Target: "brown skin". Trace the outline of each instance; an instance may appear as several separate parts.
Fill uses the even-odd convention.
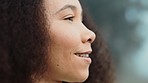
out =
[[[44,12],[44,8],[42,4],[43,2],[40,0],[14,0],[16,1],[10,0],[1,0],[0,3],[0,27],[1,25],[0,32],[0,62],[0,83],[34,83],[34,80],[41,78],[46,70],[47,70],[46,60],[47,50],[48,43],[50,39],[46,28],[45,27],[46,22],[45,20],[46,18]],[[97,37],[92,46],[93,51],[91,57],[93,62],[90,66],[90,74],[88,78],[84,83],[113,83],[113,77],[114,79],[113,73],[113,69],[111,59],[106,46],[100,34],[98,34],[93,23],[88,16],[84,15],[83,22],[88,28],[96,33]],[[31,76],[33,75],[34,77]]]
[[[63,81],[72,82],[82,82],[86,80],[89,74],[89,67],[91,63],[91,59],[88,57],[81,57],[75,54],[76,53],[78,53],[82,55],[83,56],[88,55],[89,57],[89,52],[90,54],[92,50],[91,45],[95,39],[96,36],[95,33],[88,29],[82,22],[82,8],[79,2],[79,0],[45,0],[45,6],[47,17],[48,18],[47,23],[49,23],[49,27],[47,24],[47,28],[49,29],[50,41],[49,53],[48,55],[49,59],[47,63],[49,68],[46,75],[46,81],[50,83]],[[81,54],[83,53],[85,53],[85,54]]]

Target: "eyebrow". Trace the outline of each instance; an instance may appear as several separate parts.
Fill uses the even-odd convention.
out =
[[[64,6],[55,13],[56,14],[64,10],[69,8],[73,10],[74,11],[77,9],[76,6],[72,5],[66,5]],[[81,13],[82,19],[83,17],[83,10]]]
[[[76,10],[76,6],[72,5],[66,5],[64,6],[55,13],[56,14],[64,10],[69,8],[73,10]]]

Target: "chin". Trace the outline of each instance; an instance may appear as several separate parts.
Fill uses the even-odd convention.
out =
[[[79,74],[78,77],[78,82],[83,82],[87,79],[89,75],[89,71],[84,71],[86,72],[81,72],[80,76]]]
[[[65,81],[67,82],[83,82],[88,78],[89,74],[88,72],[81,72],[81,73],[74,76],[70,79],[68,80]]]
[[[84,77],[82,77],[79,81],[79,82],[83,82],[87,80],[88,76],[88,75]]]
[[[87,78],[88,77],[84,78],[79,79],[81,78],[78,79],[70,80],[66,80],[63,82],[73,82],[71,83],[76,82],[84,82]]]

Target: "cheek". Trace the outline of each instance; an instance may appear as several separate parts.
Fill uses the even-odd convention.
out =
[[[73,56],[70,56],[74,54],[79,47],[81,43],[80,42],[80,34],[77,29],[70,28],[66,27],[57,27],[59,28],[55,27],[57,28],[53,28],[50,30],[51,36],[51,45],[50,43],[51,50],[50,48],[51,58],[54,60],[52,61],[56,61],[58,65],[59,63],[60,65],[60,66],[64,64],[67,65],[68,65],[67,61],[71,62],[71,60]]]
[[[62,34],[61,34],[58,39],[59,43],[64,47],[66,48],[71,47],[73,48],[79,45],[81,43],[79,42],[80,38],[79,35],[74,33],[75,32],[67,32]]]
[[[77,29],[73,29],[66,27],[62,28],[59,28],[52,31],[53,36],[52,34],[52,40],[54,44],[55,45],[59,47],[60,45],[62,49],[63,47],[63,49],[66,48],[70,49],[76,47],[80,44],[80,34],[78,30]]]
[[[67,61],[71,60],[71,57],[73,57],[69,55],[73,55],[76,51],[74,51],[78,49],[81,43],[80,42],[80,32],[79,34],[78,30],[72,28],[64,27],[57,27],[59,28],[55,27],[57,28],[51,28],[50,33],[51,33],[50,37],[51,35],[50,39],[51,37],[50,51],[51,55],[50,59],[51,57],[55,62],[56,60],[57,64],[63,63],[65,64],[64,60],[65,61]]]

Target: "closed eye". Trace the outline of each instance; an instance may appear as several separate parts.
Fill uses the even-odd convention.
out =
[[[74,21],[74,16],[68,16],[64,18],[64,20],[73,21]]]

